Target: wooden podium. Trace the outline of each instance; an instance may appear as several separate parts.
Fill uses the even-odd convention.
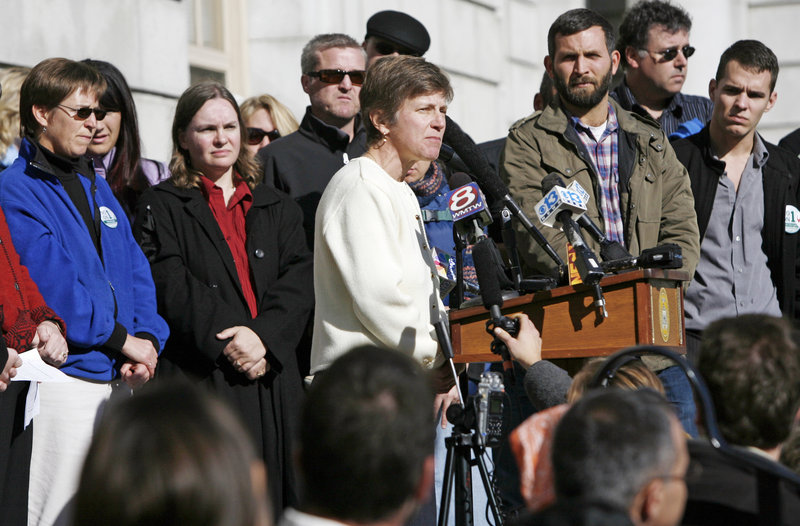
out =
[[[588,357],[609,355],[625,347],[642,344],[666,346],[680,353],[685,353],[685,339],[682,282],[690,277],[683,270],[641,269],[606,277],[601,282],[609,318],[603,318],[595,306],[592,289],[586,285],[565,286],[532,294],[505,299],[502,312],[507,315],[523,311],[530,317],[542,336],[542,358],[547,359]],[[501,360],[489,350],[493,338],[484,330],[490,313],[482,305],[449,311],[455,362],[484,362]]]

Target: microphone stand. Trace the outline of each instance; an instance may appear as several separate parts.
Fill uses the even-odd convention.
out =
[[[451,292],[450,299],[451,308],[456,309],[460,308],[464,297],[464,278],[463,274],[464,268],[464,260],[463,253],[467,246],[466,241],[458,232],[457,228],[453,228],[453,236],[455,248],[456,268],[456,285],[454,291]]]

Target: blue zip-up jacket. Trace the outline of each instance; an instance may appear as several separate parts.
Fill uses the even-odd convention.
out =
[[[154,341],[158,350],[162,349],[169,333],[168,325],[157,313],[155,290],[148,262],[133,238],[128,220],[105,180],[94,177],[95,189],[93,193],[91,178],[81,174],[79,178],[93,214],[95,201],[101,214],[101,244],[103,260],[99,256],[85,222],[39,148],[24,138],[20,150],[20,157],[0,176],[0,201],[17,251],[47,303],[66,323],[70,355],[61,370],[69,375],[93,380],[108,381],[117,378],[125,357],[107,345],[112,338],[117,342],[128,333]]]

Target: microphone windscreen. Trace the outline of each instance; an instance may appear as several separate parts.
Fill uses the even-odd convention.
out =
[[[473,246],[472,255],[476,271],[477,277],[484,306],[488,309],[493,305],[501,306],[503,302],[502,292],[498,277],[498,272],[492,252],[491,239],[485,238]]]
[[[508,193],[508,189],[497,176],[483,153],[469,136],[450,117],[446,115],[446,124],[443,141],[455,150],[458,155],[471,171],[472,175],[483,191],[493,199],[500,200]]]
[[[473,181],[468,175],[463,172],[454,172],[448,182],[451,189],[455,189],[468,184],[472,183]]]
[[[551,172],[543,178],[542,183],[542,195],[545,195],[551,191],[555,186],[565,187],[565,185],[558,174],[554,172]]]

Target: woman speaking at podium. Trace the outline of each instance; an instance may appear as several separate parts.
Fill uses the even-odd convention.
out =
[[[399,56],[382,58],[372,66],[360,93],[361,110],[367,135],[368,150],[363,156],[353,160],[336,173],[324,192],[316,215],[314,269],[317,298],[311,359],[311,375],[320,373],[338,356],[358,346],[371,344],[399,350],[412,356],[427,369],[442,370],[437,409],[457,395],[437,343],[433,325],[444,313],[431,247],[426,237],[418,202],[408,183],[419,179],[424,175],[412,167],[419,161],[433,161],[438,157],[445,128],[445,112],[453,94],[449,80],[440,68],[419,57]]]

